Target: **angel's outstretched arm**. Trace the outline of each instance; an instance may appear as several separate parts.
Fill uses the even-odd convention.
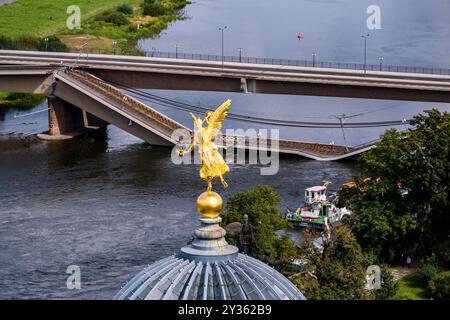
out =
[[[195,148],[195,141],[193,141],[189,147],[190,148],[186,149],[186,151],[184,152],[189,153]]]
[[[178,149],[178,152],[179,156],[183,156],[183,155],[191,152],[195,147],[195,145],[196,145],[194,140],[193,140],[189,147],[187,149],[183,149],[183,148]]]

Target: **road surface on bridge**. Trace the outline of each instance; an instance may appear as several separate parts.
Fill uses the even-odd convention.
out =
[[[450,102],[450,75],[371,71],[310,67],[266,65],[232,62],[224,63],[213,61],[126,56],[102,55],[97,54],[81,55],[74,53],[55,53],[0,50],[0,87],[8,85],[1,82],[7,82],[7,76],[13,73],[17,76],[36,75],[36,69],[27,69],[27,66],[52,70],[62,67],[80,67],[108,82],[130,87],[160,89],[214,91],[254,93],[293,94],[402,100],[441,102]]]

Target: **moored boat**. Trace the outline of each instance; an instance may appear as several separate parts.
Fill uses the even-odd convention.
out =
[[[323,229],[327,228],[329,226],[336,226],[340,224],[344,216],[352,213],[346,208],[339,208],[336,206],[337,198],[336,194],[327,195],[327,184],[320,186],[316,186],[305,189],[305,198],[303,206],[294,211],[293,211],[288,208],[284,217],[295,226],[302,227],[309,227]]]

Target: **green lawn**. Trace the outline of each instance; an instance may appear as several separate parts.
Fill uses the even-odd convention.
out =
[[[398,280],[399,287],[397,292],[393,299],[396,300],[422,300],[426,299],[425,294],[425,286],[422,279],[417,273],[413,273]]]
[[[20,0],[13,3],[0,6],[0,35],[11,37],[30,35],[30,33],[35,36],[45,36],[63,31],[66,27],[66,20],[70,15],[66,13],[68,5],[78,5],[81,10],[81,20],[83,21],[101,12],[125,3],[141,3],[141,0],[40,0]]]

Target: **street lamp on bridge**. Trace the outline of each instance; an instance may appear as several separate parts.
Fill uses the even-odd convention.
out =
[[[116,55],[116,49],[117,41],[114,40],[112,43],[113,47],[113,54]]]
[[[366,73],[366,69],[367,53],[367,39],[370,35],[371,34],[367,34],[365,35],[361,35],[362,38],[364,38],[364,76]]]
[[[313,52],[312,55],[312,63],[313,65],[311,66],[315,67],[315,62],[316,52]]]
[[[380,56],[379,59],[379,71],[382,71],[382,61],[384,60],[383,56]]]
[[[222,40],[221,43],[222,61],[222,70],[224,67],[224,30],[227,29],[227,26],[224,26],[219,28],[219,31],[221,31],[221,37],[222,35],[221,40]]]
[[[178,59],[178,50],[179,46],[177,43],[175,46],[175,58]]]
[[[242,62],[242,53],[243,49],[241,48],[237,49],[239,50],[239,62]]]

